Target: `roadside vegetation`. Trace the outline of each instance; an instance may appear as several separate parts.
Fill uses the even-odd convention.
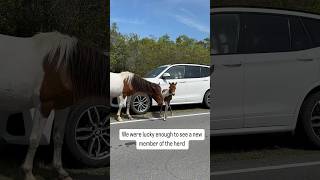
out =
[[[267,0],[211,0],[211,6],[215,7],[222,6],[244,6],[263,7],[276,8],[293,10],[304,11],[320,14],[320,1],[318,0]]]
[[[73,35],[80,39],[82,42],[91,46],[101,49],[110,49],[107,47],[109,39],[107,35],[109,34],[109,19],[107,15],[109,12],[109,1],[103,0],[53,0],[0,0],[0,34],[22,37],[26,37],[31,36],[39,32],[44,32],[57,31],[71,35]]]
[[[126,34],[120,33],[117,26],[114,22],[111,26],[110,37],[110,70],[114,72],[129,71],[142,75],[143,75],[154,68],[158,66],[166,64],[183,63],[210,64],[210,42],[208,37],[202,40],[196,40],[185,35],[181,35],[174,40],[173,40],[166,34],[158,38],[150,36],[151,37],[139,37],[136,33]]]

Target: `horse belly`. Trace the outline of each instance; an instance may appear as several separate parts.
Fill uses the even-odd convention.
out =
[[[120,76],[119,74],[111,73],[110,74],[110,97],[111,99],[117,97],[121,95],[123,90],[123,80]]]
[[[38,54],[27,41],[23,41],[19,44],[15,43],[8,43],[9,45],[5,48],[0,50],[0,111],[18,111],[28,109],[33,107],[33,98],[36,89],[40,87],[41,79],[43,77],[42,62]],[[16,44],[16,47],[10,47],[10,44]]]

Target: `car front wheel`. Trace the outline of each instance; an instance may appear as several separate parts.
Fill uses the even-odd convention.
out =
[[[110,154],[110,123],[109,119],[110,115],[110,108],[102,103],[98,103],[94,101],[84,101],[78,105],[73,108],[69,115],[69,118],[66,125],[66,130],[65,139],[68,149],[73,157],[79,162],[84,165],[89,166],[95,167],[107,165],[109,164]]]
[[[131,102],[130,106],[132,111],[136,114],[144,114],[150,109],[151,105],[151,100],[149,96],[147,94],[139,92],[139,93],[134,94],[131,98]]]
[[[300,112],[300,121],[301,127],[300,127],[303,132],[305,136],[315,147],[320,148],[320,92],[319,92],[309,96],[304,102]]]

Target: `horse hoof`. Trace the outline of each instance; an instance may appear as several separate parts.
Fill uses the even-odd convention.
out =
[[[36,180],[36,178],[31,174],[32,175],[27,175],[25,176],[25,180]]]
[[[122,122],[123,120],[120,116],[119,118],[118,116],[117,121]]]
[[[58,180],[74,180],[69,176],[62,176],[57,179]]]

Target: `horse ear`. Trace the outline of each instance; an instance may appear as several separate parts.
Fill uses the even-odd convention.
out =
[[[177,85],[177,82],[174,84]]]

